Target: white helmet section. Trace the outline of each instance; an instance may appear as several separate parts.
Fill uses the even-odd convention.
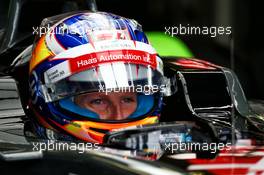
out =
[[[159,71],[163,76],[163,65],[161,59],[157,55],[156,51],[151,45],[141,42],[134,41],[128,40],[115,40],[113,41],[102,41],[94,43],[93,45],[89,43],[72,48],[65,51],[52,58],[52,60],[64,59],[67,60],[51,68],[44,73],[45,80],[45,84],[55,83],[78,72],[102,65],[106,63],[120,62],[125,63],[132,63],[142,65],[149,66],[153,69]],[[110,73],[106,70],[109,68],[109,64],[106,64],[103,72]],[[122,66],[118,63],[115,67],[121,70]]]

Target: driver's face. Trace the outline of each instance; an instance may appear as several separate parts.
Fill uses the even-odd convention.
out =
[[[81,107],[86,108],[98,114],[100,118],[100,119],[115,120],[120,120],[125,119],[135,111],[137,106],[137,93],[131,92],[112,92],[107,94],[99,92],[94,92],[96,93],[90,93],[82,95],[79,95],[79,96],[75,98],[75,103]]]

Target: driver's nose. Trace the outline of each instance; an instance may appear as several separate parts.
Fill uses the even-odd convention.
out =
[[[121,104],[117,102],[112,102],[112,105],[110,106],[111,116],[112,116],[111,119],[114,120],[121,120],[126,118],[129,116],[125,116],[125,115],[122,108]]]

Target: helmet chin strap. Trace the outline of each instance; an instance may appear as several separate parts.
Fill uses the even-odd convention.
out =
[[[145,95],[141,94],[137,96],[137,102],[138,100],[137,109],[129,116],[127,117],[130,119],[135,118],[146,114],[151,110],[154,105],[154,96],[152,95]],[[82,116],[98,119],[99,119],[99,115],[96,113],[88,109],[85,109],[80,107],[73,102],[71,98],[67,98],[59,101],[59,104],[63,109],[68,110],[74,113],[76,113]]]

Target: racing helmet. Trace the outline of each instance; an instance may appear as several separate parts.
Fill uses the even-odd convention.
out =
[[[163,75],[163,63],[153,47],[149,43],[140,25],[136,21],[105,12],[82,12],[64,16],[59,19],[48,22],[44,20],[41,25],[41,29],[46,28],[46,33],[39,33],[34,42],[32,54],[29,65],[29,84],[31,95],[29,102],[29,107],[32,111],[37,124],[43,128],[70,136],[79,140],[97,143],[103,143],[103,136],[109,131],[140,125],[152,124],[158,122],[162,103],[162,98],[167,86],[166,81]],[[107,116],[107,111],[111,111],[109,106],[113,106],[112,102],[114,101],[119,104],[121,98],[122,105],[126,105],[128,112],[112,113]],[[92,105],[99,107],[100,112]],[[38,130],[40,136],[44,135]],[[115,94],[120,94],[116,98]],[[133,102],[133,107],[129,106]]]

